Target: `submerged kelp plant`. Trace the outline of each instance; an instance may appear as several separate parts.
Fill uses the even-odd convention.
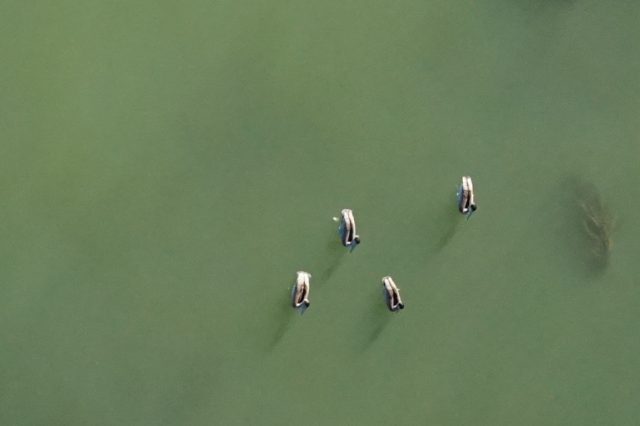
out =
[[[578,194],[581,211],[584,230],[591,244],[591,253],[594,259],[596,266],[607,267],[613,246],[613,242],[612,235],[616,225],[615,216],[607,209],[594,185],[588,184],[583,184]]]

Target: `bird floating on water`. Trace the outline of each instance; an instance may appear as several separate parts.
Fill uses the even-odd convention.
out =
[[[404,304],[401,299],[398,288],[391,276],[386,276],[382,278],[382,284],[384,288],[384,293],[387,304],[390,311],[395,312],[399,311],[400,309],[404,309]]]
[[[301,271],[297,271],[297,278],[296,282],[293,287],[292,292],[292,304],[293,308],[299,310],[301,315],[310,305],[309,297],[310,289],[310,281],[311,275],[307,272]]]
[[[457,192],[458,208],[460,212],[465,215],[467,219],[477,210],[477,206],[475,202],[473,183],[469,176],[462,176],[462,182]]]
[[[351,251],[360,243],[360,238],[356,231],[356,224],[352,209],[343,209],[341,212],[341,217],[339,220],[335,216],[333,219],[340,222],[338,229],[339,234],[341,239],[341,243]]]

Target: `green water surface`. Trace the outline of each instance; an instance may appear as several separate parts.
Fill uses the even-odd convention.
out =
[[[640,229],[636,220],[640,205],[640,4],[636,1],[557,0],[243,1],[0,1],[0,425],[640,425]],[[616,219],[611,257],[603,264],[594,259],[578,202],[586,192],[600,199]],[[340,245],[332,219],[343,208],[354,209],[363,243],[351,255]],[[290,308],[289,290],[299,269],[311,272],[311,308],[301,317]],[[455,209],[455,190],[463,174],[473,176],[479,210],[468,222]],[[384,310],[380,278],[392,274],[407,306],[397,315]]]

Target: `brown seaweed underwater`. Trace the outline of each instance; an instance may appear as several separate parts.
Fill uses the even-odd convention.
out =
[[[615,216],[608,210],[596,189],[591,185],[582,187],[579,204],[581,209],[583,226],[585,232],[591,244],[590,250],[595,266],[607,267],[613,247],[613,242],[612,235],[616,227],[616,223]]]

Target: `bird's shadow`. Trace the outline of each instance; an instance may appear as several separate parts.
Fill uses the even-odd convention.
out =
[[[363,337],[359,340],[361,344],[360,348],[363,352],[368,350],[380,337],[390,322],[392,317],[395,313],[389,311],[385,303],[384,293],[381,286],[375,291],[371,291],[367,297],[369,308],[365,313],[362,324],[362,330],[358,333]]]
[[[441,211],[436,222],[438,225],[437,229],[440,234],[439,238],[436,241],[435,248],[437,252],[442,251],[452,240],[463,222],[465,221],[457,211],[449,206],[445,205],[441,210]]]
[[[274,316],[275,328],[274,333],[269,343],[268,351],[272,351],[281,341],[291,326],[293,319],[300,314],[288,304],[282,303],[277,305]]]
[[[318,270],[320,270],[317,277],[316,283],[321,285],[329,281],[341,264],[343,260],[348,253],[348,250],[340,244],[339,240],[335,237],[330,239],[327,237],[324,250],[318,259],[319,265]]]
[[[416,226],[422,230],[422,241],[420,245],[421,251],[428,261],[443,251],[449,245],[466,221],[464,217],[457,211],[454,204],[446,202],[442,202],[438,210],[430,212],[421,217],[420,222]]]

